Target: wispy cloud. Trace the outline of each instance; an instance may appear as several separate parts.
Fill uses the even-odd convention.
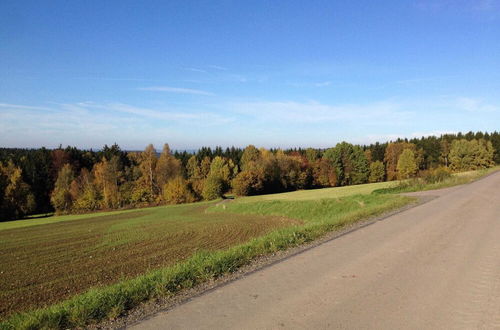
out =
[[[322,82],[318,82],[314,84],[317,87],[324,87],[329,86],[333,83],[330,81],[326,81]]]
[[[94,80],[113,81],[154,81],[154,79],[138,78],[131,78],[111,77],[102,77],[94,76],[96,77],[89,76],[85,76],[87,77],[75,77],[71,79],[82,80]]]
[[[139,107],[122,103],[111,103],[80,102],[76,103],[54,104],[49,107],[42,107],[14,104],[0,103],[0,140],[3,146],[20,147],[42,146],[55,147],[60,144],[76,145],[82,147],[96,147],[115,142],[127,148],[142,148],[149,143],[161,144],[167,141],[179,147],[201,144],[199,135],[192,132],[213,131],[219,131],[221,126],[226,128],[234,119],[229,115],[224,115],[207,111],[203,112],[165,107],[152,108],[146,107]]]
[[[332,82],[330,81],[321,81],[317,82],[288,82],[287,85],[295,87],[326,87],[332,85]]]
[[[207,73],[207,71],[202,69],[190,67],[186,68],[185,69],[185,70],[194,72],[203,73]]]
[[[474,112],[496,112],[500,111],[500,109],[497,105],[490,104],[481,99],[466,97],[459,97],[454,101],[457,108],[463,110]]]
[[[208,67],[212,69],[223,71],[227,71],[228,69],[228,68],[216,65],[209,65]]]
[[[51,110],[50,108],[46,107],[34,106],[20,105],[12,104],[0,103],[0,108],[16,109],[33,110]]]
[[[290,101],[276,102],[272,101],[270,102],[252,102],[231,104],[231,107],[238,112],[261,120],[268,121],[282,122],[285,121],[305,124],[310,123],[342,122],[345,121],[361,121],[372,123],[387,122],[387,118],[391,118],[392,121],[403,120],[412,117],[415,113],[405,110],[403,105],[391,101],[377,102],[366,104],[356,104],[334,105],[325,104],[314,101],[308,102],[298,102]]]
[[[162,86],[152,86],[150,87],[142,87],[137,89],[139,90],[146,91],[167,92],[171,93],[184,94],[200,95],[211,96],[216,94],[207,91],[195,89],[183,88],[176,87]]]

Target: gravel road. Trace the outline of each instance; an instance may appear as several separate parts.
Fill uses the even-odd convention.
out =
[[[500,329],[500,171],[479,181],[442,192],[431,191],[417,194],[440,196],[431,201],[328,242],[195,298],[170,310],[158,313],[132,326],[135,329],[327,329]]]

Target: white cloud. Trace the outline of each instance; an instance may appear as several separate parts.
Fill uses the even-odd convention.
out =
[[[460,97],[455,100],[455,104],[457,108],[468,111],[473,112],[494,112],[499,111],[500,107],[490,104],[489,104],[484,101],[480,99],[471,98],[467,97]]]
[[[255,117],[265,121],[275,121],[279,123],[285,121],[299,123],[317,123],[355,121],[361,121],[372,124],[385,123],[389,120],[393,123],[413,117],[413,112],[405,110],[403,105],[389,101],[364,104],[329,105],[313,101],[304,103],[289,101],[282,102],[257,102],[237,103],[230,105],[236,112]]]
[[[119,103],[108,103],[81,102],[69,104],[55,104],[49,108],[0,103],[0,136],[3,146],[18,147],[35,147],[40,146],[55,147],[61,143],[65,145],[74,145],[88,148],[116,142],[125,147],[139,150],[149,143],[161,144],[166,141],[181,148],[188,143],[198,144],[203,143],[199,135],[203,130],[210,131],[218,131],[220,126],[231,122],[232,118],[214,113],[206,112],[183,111],[172,109],[154,109]]]
[[[32,106],[20,105],[12,104],[0,103],[0,108],[16,109],[29,110],[42,110],[47,111],[52,109],[46,107]]]
[[[153,86],[151,87],[146,87],[138,88],[138,90],[147,91],[151,91],[166,92],[182,94],[203,95],[209,96],[214,95],[216,95],[212,93],[207,91],[185,88],[174,87],[164,86]]]

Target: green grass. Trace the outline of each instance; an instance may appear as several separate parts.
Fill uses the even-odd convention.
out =
[[[296,201],[307,200],[314,200],[332,198],[336,198],[360,194],[370,194],[373,190],[392,187],[398,184],[394,181],[392,182],[385,182],[366,184],[338,187],[296,191],[284,193],[273,194],[253,196],[241,198],[239,202],[251,202],[271,200]]]
[[[469,183],[477,180],[493,172],[500,170],[499,166],[492,168],[474,171],[455,173],[450,177],[440,182],[428,183],[421,179],[405,180],[391,187],[373,190],[373,194],[396,194],[409,192],[426,191],[446,188]]]
[[[41,215],[36,215],[30,216],[25,219],[8,221],[0,222],[0,230],[19,228],[32,226],[49,224],[61,222],[93,218],[97,216],[101,216],[121,214],[126,213],[135,212],[139,209],[130,209],[126,210],[109,211],[99,212],[95,212],[83,214],[61,215],[57,216],[52,213]],[[156,209],[162,207],[149,207],[147,208],[141,208],[141,210]]]
[[[299,223],[295,220],[279,217],[206,213],[206,209],[216,202],[150,208],[121,212],[111,212],[74,216],[53,217],[58,221],[42,224],[37,221],[37,225],[0,229],[0,318],[12,313],[58,302],[85,291],[92,287],[108,285],[124,279],[135,277],[151,270],[169,266],[188,258],[200,250],[213,251],[223,249],[243,243],[252,238],[261,236],[273,230]]]
[[[245,198],[221,204],[209,203],[162,207],[132,211],[87,215],[82,218],[66,217],[64,221],[28,227],[0,230],[3,250],[6,242],[13,248],[9,251],[2,251],[2,256],[11,255],[12,267],[27,258],[23,253],[33,250],[42,253],[20,268],[26,273],[43,274],[65,259],[70,261],[63,269],[67,269],[71,262],[78,264],[83,258],[82,268],[76,270],[76,277],[53,274],[54,281],[62,277],[62,283],[69,287],[87,279],[89,271],[98,269],[109,275],[117,272],[112,266],[122,265],[126,269],[139,269],[139,274],[98,285],[49,306],[12,315],[1,324],[1,328],[19,329],[83,327],[92,322],[115,317],[149,299],[173,295],[179,291],[235,271],[259,256],[286,249],[318,238],[330,231],[341,228],[351,223],[398,208],[410,202],[411,198],[392,195],[353,195],[342,197],[316,200],[302,197],[302,200],[273,200],[249,201]],[[127,263],[144,259],[151,261],[147,267]],[[184,253],[184,258],[177,258],[175,253],[166,258],[165,253],[173,249],[178,253]],[[33,249],[29,244],[40,244],[40,249]],[[170,264],[155,263],[170,258]],[[89,255],[94,256],[93,264],[88,264]],[[38,272],[38,267],[47,267],[45,272]],[[240,239],[234,239],[235,227]],[[21,296],[28,293],[21,290],[16,293]],[[81,244],[74,242],[81,236]],[[17,250],[25,251],[15,256]],[[192,237],[194,231],[200,233]]]

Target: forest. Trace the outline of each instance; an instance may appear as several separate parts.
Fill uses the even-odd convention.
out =
[[[299,148],[285,150],[257,148],[251,145],[244,148],[203,147],[194,153],[171,150],[166,143],[159,154],[152,144],[143,151],[124,151],[116,144],[104,147],[100,150],[82,150],[75,147],[60,147],[52,150],[44,148],[28,149],[0,148],[0,221],[19,219],[34,214],[59,213],[83,213],[91,211],[186,203],[220,198],[229,193],[240,196],[264,194],[305,189],[340,186],[405,179],[442,173],[465,171],[491,167],[500,163],[500,133],[469,132],[425,137],[364,145],[358,145],[342,142],[329,149]]]

